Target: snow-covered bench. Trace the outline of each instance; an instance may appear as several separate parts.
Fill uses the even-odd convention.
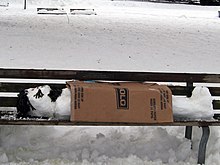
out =
[[[217,99],[220,95],[220,74],[187,73],[169,73],[147,72],[136,72],[114,71],[97,71],[75,70],[51,70],[29,69],[0,69],[0,117],[1,115],[0,125],[71,125],[69,126],[78,125],[92,125],[97,126],[102,125],[108,125],[112,126],[117,125],[122,126],[127,125],[154,126],[186,126],[185,137],[191,140],[192,136],[192,127],[197,126],[202,127],[203,132],[200,143],[198,157],[198,164],[205,164],[205,157],[206,147],[210,132],[209,126],[220,126],[220,116],[217,109],[220,109],[220,100]],[[17,93],[23,89],[45,84],[49,84],[58,88],[62,88],[65,87],[65,82],[72,79],[83,80],[95,80],[118,81],[136,81],[141,82],[146,81],[167,84],[172,91],[172,95],[185,96],[190,97],[193,89],[198,83],[208,87],[210,92],[214,99],[213,102],[213,107],[216,112],[214,116],[215,120],[173,120],[175,121],[170,123],[144,124],[112,123],[77,123],[68,121],[54,120],[34,119],[27,120],[15,119],[17,98]]]

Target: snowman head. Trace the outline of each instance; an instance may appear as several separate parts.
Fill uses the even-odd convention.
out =
[[[18,117],[53,117],[53,113],[56,100],[60,95],[62,91],[57,89],[52,88],[48,85],[42,85],[44,86],[39,86],[35,88],[32,88],[26,89],[22,91],[18,94],[18,100],[17,107]]]

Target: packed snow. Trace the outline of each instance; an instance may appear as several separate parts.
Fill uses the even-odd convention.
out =
[[[81,69],[147,71],[188,72],[219,73],[220,18],[218,16],[219,7],[213,6],[209,7],[179,4],[164,4],[134,1],[86,0],[27,0],[27,10],[23,10],[23,0],[5,0],[0,2],[5,4],[9,3],[9,7],[0,7],[0,66],[8,68],[37,68],[60,69]],[[198,146],[201,135],[201,128],[193,128],[192,151],[190,141],[184,138],[184,127],[60,127],[24,126],[0,126],[0,164],[21,165],[35,164],[52,165],[58,164],[62,165],[83,164],[135,164],[140,165],[144,164],[151,165],[189,165],[197,163]],[[219,165],[220,147],[220,131],[218,127],[211,127],[211,136],[207,145],[206,164],[213,165]],[[62,7],[68,13],[71,8],[93,8],[97,15],[72,15],[68,14],[59,16],[49,15],[38,15],[36,7]]]
[[[207,87],[194,87],[196,88],[192,91],[192,95],[190,98],[184,97],[173,96],[172,99],[173,114],[176,119],[183,120],[192,120],[192,119],[196,120],[200,119],[201,120],[209,120],[213,118],[214,114],[212,103],[213,99]]]

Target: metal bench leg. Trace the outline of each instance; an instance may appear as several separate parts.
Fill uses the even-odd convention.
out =
[[[185,133],[185,138],[190,139],[188,140],[192,140],[192,126],[186,126]]]
[[[201,164],[205,164],[205,160],[206,148],[210,133],[210,130],[208,126],[202,126],[202,135],[201,140],[199,145],[198,158],[198,164],[203,165]]]
[[[185,131],[185,138],[189,139],[191,142],[191,150],[192,148],[192,126],[186,126]]]

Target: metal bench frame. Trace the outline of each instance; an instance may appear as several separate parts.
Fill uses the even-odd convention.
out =
[[[185,87],[175,86],[169,86],[174,94],[180,94],[185,96],[190,97],[192,92],[194,83],[220,83],[220,74],[191,73],[170,73],[148,72],[139,72],[117,71],[102,71],[80,70],[57,70],[35,69],[8,69],[0,68],[0,87],[0,92],[13,92],[14,89],[10,90],[10,83],[4,83],[1,80],[6,79],[32,79],[36,80],[43,79],[70,80],[74,79],[86,81],[87,80],[119,81],[136,81],[141,82],[145,81],[156,82],[177,82],[186,83]],[[199,146],[198,157],[198,164],[205,164],[205,158],[206,148],[210,132],[209,126],[220,126],[220,120],[210,121],[175,121],[171,123],[159,123],[155,124],[147,123],[140,124],[132,123],[79,123],[67,121],[47,120],[0,120],[0,125],[67,125],[72,126],[77,125],[110,126],[178,126],[186,126],[185,138],[192,140],[192,126],[198,126],[202,128],[202,135]],[[39,83],[11,83],[16,86],[17,92],[22,87],[31,87],[29,86]],[[210,87],[209,90],[213,96],[220,96],[220,87]],[[8,100],[13,99],[10,97],[4,98],[0,97],[0,105],[8,102]],[[220,101],[217,101],[213,104],[215,109],[220,109]]]

